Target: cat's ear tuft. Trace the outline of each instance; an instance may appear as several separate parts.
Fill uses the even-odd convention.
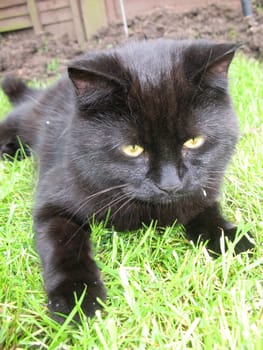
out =
[[[78,96],[84,94],[87,88],[87,79],[83,79],[84,77],[83,71],[77,68],[73,67],[68,67],[68,75],[74,86]]]
[[[68,74],[75,88],[77,95],[81,96],[89,92],[99,90],[97,91],[112,92],[110,91],[120,84],[112,76],[95,71],[84,68],[69,66],[68,69]]]
[[[72,62],[72,63],[68,68],[68,73],[69,77],[74,85],[78,96],[83,96],[84,94],[96,91],[106,95],[124,88],[126,83],[125,79],[126,77],[122,68],[122,66],[117,56],[113,54],[104,53],[100,53],[84,57]]]
[[[208,44],[206,43],[199,46],[199,49],[196,45],[189,48],[186,54],[185,59],[186,64],[185,65],[186,70],[187,78],[200,86],[205,85],[216,88],[220,90],[225,90],[227,87],[227,82],[229,66],[239,46],[234,44]]]
[[[211,77],[216,77],[227,78],[229,66],[232,61],[232,60],[237,49],[237,45],[227,44],[219,44],[213,49],[212,47],[211,49],[207,63],[203,70],[204,74],[211,75]]]

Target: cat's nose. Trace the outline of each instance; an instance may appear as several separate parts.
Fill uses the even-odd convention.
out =
[[[171,164],[167,164],[163,166],[162,165],[161,171],[160,182],[159,180],[158,186],[162,191],[169,192],[175,192],[179,190],[182,186],[182,184],[180,178],[179,178],[177,170],[175,166]]]

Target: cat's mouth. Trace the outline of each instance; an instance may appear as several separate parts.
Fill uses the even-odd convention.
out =
[[[179,201],[181,201],[193,195],[193,192],[186,192],[182,193],[179,192],[175,193],[166,193],[153,196],[149,201],[155,204],[170,204],[175,203]]]
[[[199,190],[195,189],[186,191],[182,189],[175,191],[164,191],[155,186],[143,186],[135,188],[129,186],[129,192],[133,198],[142,202],[150,203],[155,204],[170,204],[178,202],[183,200],[188,199],[198,194],[202,196],[202,197],[206,197],[206,193],[204,189]]]

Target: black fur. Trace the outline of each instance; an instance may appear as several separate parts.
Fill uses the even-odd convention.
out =
[[[176,220],[185,226],[187,236],[195,242],[208,239],[208,248],[219,254],[221,231],[233,241],[237,229],[222,217],[217,201],[225,169],[233,153],[238,136],[238,125],[228,91],[227,72],[236,48],[233,44],[218,44],[202,41],[191,42],[159,39],[152,41],[131,44],[119,49],[87,55],[72,63],[68,69],[68,75],[46,90],[34,91],[16,78],[9,78],[3,82],[4,91],[17,105],[0,125],[0,155],[5,153],[14,156],[18,147],[17,135],[22,143],[35,151],[39,160],[39,178],[34,211],[34,224],[38,251],[42,260],[45,285],[49,300],[49,307],[54,317],[61,321],[56,312],[68,314],[74,305],[74,290],[79,297],[86,286],[86,295],[82,306],[85,313],[91,317],[99,306],[95,298],[105,299],[106,294],[96,265],[92,258],[89,239],[90,231],[89,224],[95,216],[97,221],[105,220],[110,208],[107,225],[118,230],[134,230],[157,219],[159,226],[172,225]],[[121,147],[128,144],[138,144],[146,150],[138,157],[129,157],[122,152]],[[205,143],[196,149],[187,149],[184,145],[185,141],[200,135],[205,138]],[[243,252],[253,245],[243,236],[236,246],[236,252]]]

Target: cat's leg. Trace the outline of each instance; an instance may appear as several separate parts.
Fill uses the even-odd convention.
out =
[[[39,253],[42,261],[45,287],[48,297],[48,306],[53,318],[62,323],[66,319],[56,313],[68,315],[75,305],[75,299],[74,292],[78,299],[85,293],[82,305],[82,309],[87,316],[93,316],[96,310],[100,308],[97,298],[105,300],[106,296],[106,292],[103,284],[100,278],[100,273],[98,268],[92,257],[89,238],[89,234],[76,224],[66,218],[60,217],[54,217],[44,222],[35,218],[35,224],[37,247]],[[78,315],[74,319],[79,320]]]
[[[213,205],[207,208],[202,212],[185,225],[187,235],[188,239],[193,241],[195,244],[201,241],[208,241],[207,248],[213,252],[217,253],[221,253],[221,249],[220,240],[222,236],[222,232],[231,242],[235,240],[237,232],[237,228],[231,223],[226,220],[222,217],[218,203],[214,203]],[[251,241],[245,236],[242,236],[235,246],[235,253],[238,254],[242,252],[246,251],[254,247]],[[228,246],[225,244],[226,250]]]

